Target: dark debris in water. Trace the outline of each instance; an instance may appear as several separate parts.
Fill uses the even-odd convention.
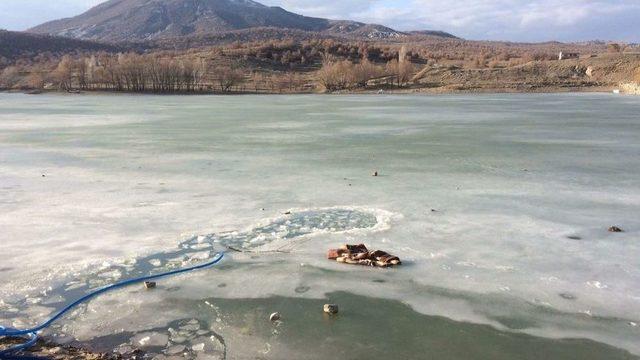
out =
[[[4,358],[6,359],[25,360],[43,359],[56,360],[135,360],[145,358],[145,354],[140,350],[136,350],[128,354],[105,353],[92,351],[78,347],[65,345],[63,346],[41,339],[33,347],[19,354]],[[0,341],[0,348],[16,345],[24,342],[24,339],[10,338],[2,338]]]

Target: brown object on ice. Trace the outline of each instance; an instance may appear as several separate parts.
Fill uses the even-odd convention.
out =
[[[341,257],[344,252],[343,250],[339,249],[330,249],[327,254],[327,258],[331,260],[335,260],[340,257]]]
[[[144,285],[146,289],[151,289],[156,288],[157,285],[156,282],[155,282],[148,281],[144,282]]]
[[[367,266],[388,267],[397,265],[401,265],[400,259],[396,256],[390,254],[381,250],[369,251],[364,244],[359,244],[357,245],[344,245],[337,249],[330,249],[328,252],[327,258],[342,263]]]
[[[624,231],[620,228],[616,226],[612,226],[607,230],[610,232],[612,232],[619,233]]]

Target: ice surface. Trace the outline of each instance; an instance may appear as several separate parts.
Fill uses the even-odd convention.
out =
[[[220,268],[165,281],[156,292],[129,289],[99,299],[69,318],[67,332],[84,341],[120,331],[169,333],[167,347],[179,344],[191,352],[198,331],[173,335],[167,330],[173,322],[195,315],[176,304],[176,299],[247,298],[277,295],[316,298],[330,291],[348,290],[358,294],[399,299],[421,312],[549,337],[588,337],[640,353],[638,328],[640,309],[640,219],[640,99],[605,95],[541,95],[274,97],[30,96],[0,93],[0,278],[0,318],[31,324],[88,290],[131,276],[201,261],[228,246],[251,253],[230,253]],[[326,249],[347,242],[360,242],[398,254],[406,266],[388,272],[341,266],[323,259]],[[225,324],[225,317],[203,301],[201,324]],[[622,226],[624,233],[608,233],[610,225]],[[131,333],[117,345],[139,335]],[[369,176],[376,169],[381,177]]]

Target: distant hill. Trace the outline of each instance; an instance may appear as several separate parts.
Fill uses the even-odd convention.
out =
[[[154,40],[190,36],[210,35],[246,29],[271,27],[269,28],[298,30],[347,37],[377,39],[400,38],[408,34],[381,25],[369,24],[346,20],[333,20],[304,16],[289,12],[279,7],[270,7],[251,0],[109,0],[75,17],[48,22],[28,30],[33,33],[54,35],[82,39],[109,41],[113,42]],[[431,32],[433,36],[450,37],[454,36],[443,32]]]
[[[410,35],[424,36],[439,37],[444,38],[455,39],[459,39],[459,37],[443,31],[427,30],[421,30],[417,31],[410,31],[406,33]]]
[[[63,54],[78,51],[104,51],[113,52],[123,50],[123,47],[111,44],[100,43],[98,42],[45,35],[33,34],[23,32],[19,32],[0,30],[0,56],[9,59],[15,59],[23,57],[29,57],[48,52],[54,54]]]

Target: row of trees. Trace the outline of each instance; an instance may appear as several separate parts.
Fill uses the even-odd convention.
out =
[[[156,54],[138,54],[132,53],[115,55],[103,53],[89,56],[82,56],[75,58],[65,56],[58,62],[25,66],[8,66],[0,74],[0,88],[40,89],[52,87],[67,91],[76,90],[99,90],[137,92],[172,93],[179,92],[209,92],[214,90],[228,92],[233,90],[247,92],[283,92],[312,91],[317,84],[327,91],[333,91],[366,87],[374,79],[378,84],[404,86],[408,82],[415,71],[414,65],[404,56],[402,61],[394,59],[384,64],[376,64],[366,57],[356,62],[328,56],[324,60],[320,69],[316,71],[298,72],[292,70],[280,71],[262,71],[255,69],[251,70],[233,63],[221,64],[219,60],[215,65],[204,57],[195,56],[178,58]]]
[[[394,85],[400,87],[405,86],[411,79],[415,73],[415,65],[408,58],[405,47],[399,51],[398,59],[393,59],[387,62],[385,66],[376,65],[370,61],[366,57],[359,62],[355,63],[349,60],[337,60],[333,58],[325,58],[322,67],[317,73],[316,77],[318,82],[328,91],[335,91],[356,88],[365,88],[373,80],[379,80],[378,83],[389,85]]]
[[[78,88],[84,90],[95,90],[95,89],[120,91],[165,93],[178,92],[194,92],[210,89],[212,85],[208,78],[213,75],[221,91],[229,91],[232,86],[243,79],[244,74],[233,66],[210,67],[205,59],[177,59],[152,55],[140,55],[131,53],[127,54],[94,56],[87,58],[73,59],[67,56],[63,57],[51,75],[51,79],[60,89],[67,90]]]

